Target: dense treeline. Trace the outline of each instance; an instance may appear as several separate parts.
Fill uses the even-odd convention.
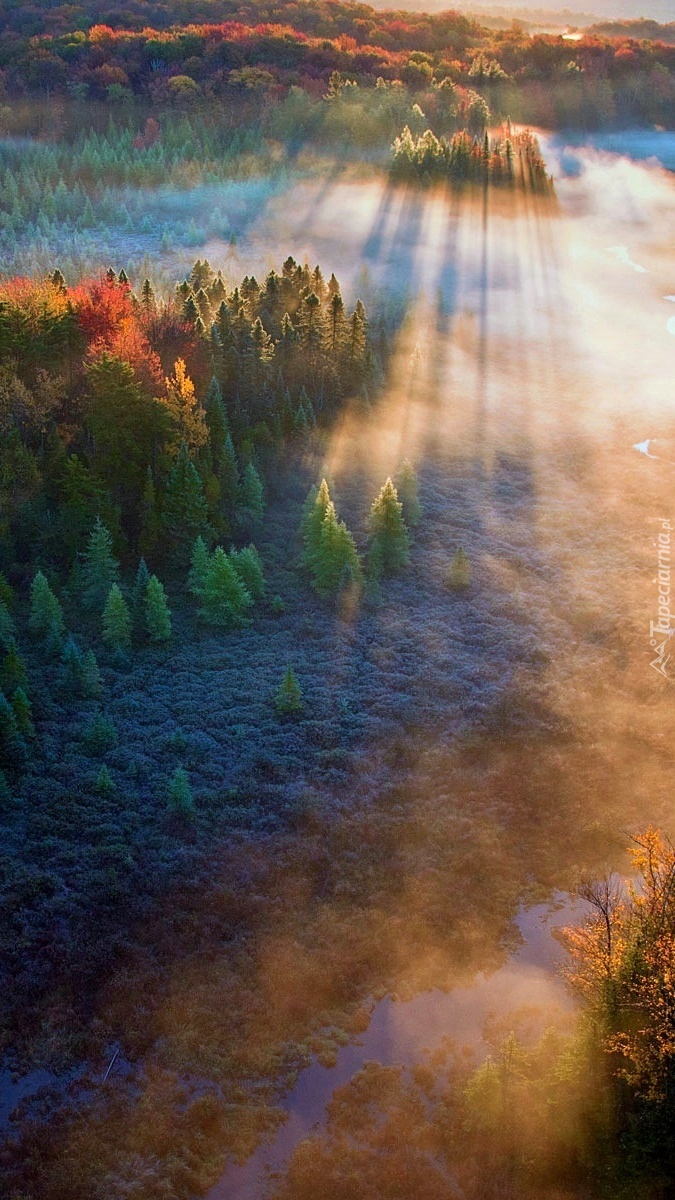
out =
[[[134,9],[115,18],[95,10],[51,9],[49,32],[24,25],[28,14],[7,11],[0,62],[2,88],[7,99],[58,95],[123,104],[139,99],[161,106],[247,98],[275,106],[295,88],[315,98],[321,97],[333,71],[369,90],[380,80],[404,86],[433,105],[434,92],[446,79],[462,87],[477,87],[497,116],[538,124],[593,126],[633,120],[670,124],[675,93],[675,49],[653,29],[653,40],[646,40],[638,26],[633,37],[623,29],[588,32],[573,42],[560,35],[530,35],[517,28],[494,32],[457,13],[425,14],[378,12],[365,5],[297,4],[240,8],[223,6],[210,13],[173,11],[170,27],[156,20],[133,19]]]
[[[378,367],[361,302],[347,312],[334,275],[327,282],[318,267],[313,271],[288,258],[279,274],[271,271],[261,285],[248,275],[233,289],[201,259],[168,302],[158,300],[148,279],[135,296],[123,272],[69,288],[58,270],[47,281],[10,280],[0,286],[0,420],[4,432],[0,464],[3,494],[0,557],[4,570],[38,559],[61,571],[68,567],[96,516],[104,516],[122,554],[136,551],[166,562],[182,542],[211,531],[228,537],[248,530],[262,510],[260,475],[288,438],[302,435],[319,421],[328,421],[346,395],[363,395],[378,379]],[[189,519],[187,534],[175,509],[177,491],[191,486],[202,517]]]
[[[552,193],[553,183],[547,173],[537,140],[529,131],[516,132],[506,129],[497,137],[490,138],[487,131],[482,139],[472,137],[465,131],[454,134],[449,141],[444,138],[439,139],[429,130],[415,139],[407,126],[393,144],[392,172],[395,177],[425,181],[443,180],[455,185],[470,182],[510,188],[516,187],[537,193]]]

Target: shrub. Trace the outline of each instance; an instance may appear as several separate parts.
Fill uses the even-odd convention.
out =
[[[446,583],[449,588],[459,591],[467,589],[471,581],[471,567],[470,560],[460,546],[455,552],[451,563],[446,574]]]
[[[111,719],[98,711],[83,730],[82,741],[85,752],[92,756],[100,756],[117,745],[118,737],[115,726]]]
[[[185,769],[178,767],[174,772],[169,783],[168,808],[171,815],[187,819],[194,818],[194,801],[188,775]]]

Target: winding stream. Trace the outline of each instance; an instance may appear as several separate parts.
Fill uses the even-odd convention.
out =
[[[300,1141],[325,1121],[327,1107],[335,1089],[347,1083],[368,1061],[411,1067],[448,1037],[460,1044],[471,1044],[479,1054],[488,1052],[483,1035],[486,1020],[493,1014],[504,1017],[526,1007],[540,1027],[571,1012],[575,1005],[557,970],[566,953],[554,935],[554,930],[578,920],[586,909],[582,902],[563,892],[555,892],[551,902],[521,908],[515,920],[523,943],[510,955],[502,967],[490,974],[478,973],[471,984],[445,992],[437,988],[402,1002],[388,995],[374,1005],[368,1027],[357,1041],[339,1049],[335,1066],[327,1067],[315,1062],[302,1071],[295,1086],[282,1103],[287,1118],[272,1140],[262,1144],[243,1166],[231,1165],[208,1195],[207,1200],[259,1200],[268,1174],[280,1170]]]

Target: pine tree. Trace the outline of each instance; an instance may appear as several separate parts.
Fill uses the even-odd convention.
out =
[[[234,516],[240,489],[238,464],[232,438],[228,431],[225,439],[217,474],[220,487],[220,496],[223,509],[230,518]]]
[[[410,461],[406,459],[402,464],[396,479],[396,488],[399,500],[402,506],[404,520],[409,529],[416,527],[419,523],[421,516],[421,507],[418,497],[418,490],[419,486],[417,475]]]
[[[225,451],[225,445],[229,432],[227,416],[218,379],[213,376],[207,395],[205,409],[205,418],[209,436],[209,445],[214,472],[218,474],[222,464]]]
[[[338,520],[334,504],[330,501],[322,522],[319,545],[312,562],[313,583],[320,595],[336,594],[348,581],[352,585],[361,581],[361,571],[355,541],[343,521]]]
[[[178,767],[174,772],[169,784],[168,801],[168,808],[171,815],[186,819],[192,819],[194,815],[194,801],[188,775],[185,769]]]
[[[190,549],[199,535],[208,536],[209,532],[207,504],[201,480],[194,463],[190,459],[186,444],[182,442],[176,462],[170,474],[167,485],[164,508],[164,525],[181,561],[188,561]]]
[[[196,540],[192,550],[190,571],[188,577],[188,588],[194,596],[201,598],[208,573],[211,560],[211,555],[203,539],[200,535]]]
[[[304,703],[300,687],[293,669],[289,666],[285,671],[274,701],[277,713],[281,716],[297,714],[303,710]]]
[[[151,642],[160,643],[169,640],[172,632],[171,615],[166,598],[164,587],[157,577],[153,575],[149,580],[146,591],[146,626]]]
[[[147,587],[150,581],[150,574],[144,557],[141,557],[137,570],[133,587],[132,596],[132,608],[135,619],[143,610],[145,603]]]
[[[143,556],[148,556],[151,560],[156,552],[160,537],[162,524],[161,517],[158,510],[156,491],[152,469],[148,466],[144,486],[140,502],[140,508],[141,524],[138,542],[138,548]]]
[[[89,538],[81,569],[81,597],[83,605],[90,611],[101,611],[112,586],[119,580],[119,564],[113,553],[113,542],[111,534],[98,516]]]
[[[29,627],[44,643],[50,653],[56,653],[62,649],[65,632],[65,624],[60,603],[52,591],[43,573],[39,570],[31,584],[31,598],[29,620]]]
[[[10,694],[18,687],[25,688],[27,684],[27,675],[24,661],[18,650],[15,640],[12,638],[8,646],[6,655],[3,660],[0,672],[0,684],[6,693]]]
[[[238,499],[238,518],[246,526],[258,524],[262,519],[265,508],[263,486],[259,475],[253,463],[248,463],[244,471]]]
[[[371,569],[376,577],[396,572],[408,562],[409,537],[404,520],[402,507],[391,478],[387,479],[372,506],[369,521],[369,556]]]
[[[103,640],[108,648],[112,650],[125,650],[131,647],[131,619],[127,605],[118,585],[114,583],[110,589],[103,612],[102,631]]]
[[[83,745],[86,753],[95,756],[101,756],[118,744],[118,735],[114,724],[111,719],[101,712],[97,712],[83,729],[82,734]]]
[[[30,739],[35,736],[35,730],[32,718],[32,706],[23,688],[19,686],[15,690],[12,697],[12,706],[16,719],[17,727],[19,732],[22,736]]]
[[[83,695],[89,698],[96,698],[101,694],[102,686],[101,676],[97,661],[93,650],[88,649],[82,657],[81,676],[81,683]]]
[[[266,588],[262,563],[256,547],[252,544],[242,549],[231,551],[229,557],[236,572],[254,602],[262,601],[265,596]]]
[[[301,528],[304,549],[303,556],[303,564],[311,569],[319,549],[321,536],[321,527],[329,505],[331,503],[328,485],[324,477],[318,489],[314,487],[310,491],[303,507],[303,516]]]
[[[217,547],[211,558],[203,589],[201,615],[208,624],[230,628],[246,623],[246,613],[253,603],[251,596],[237,574],[232,564],[221,547]]]

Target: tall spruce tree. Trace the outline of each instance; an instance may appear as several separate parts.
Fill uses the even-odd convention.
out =
[[[255,603],[264,599],[266,588],[262,563],[256,547],[252,544],[242,549],[231,551],[229,556],[236,572]]]
[[[328,485],[324,477],[318,489],[315,487],[311,489],[304,504],[301,531],[303,542],[303,562],[305,566],[311,569],[320,545],[321,531],[322,524],[331,500]]]
[[[50,653],[59,653],[62,648],[65,635],[65,624],[60,603],[52,591],[43,573],[39,570],[31,584],[31,595],[29,619],[29,627],[43,642]]]
[[[396,572],[407,563],[409,551],[409,537],[403,516],[402,506],[398,499],[396,490],[389,476],[372,506],[369,519],[369,562],[371,570],[376,577]]]
[[[102,627],[102,634],[104,642],[109,649],[117,651],[130,649],[131,643],[131,619],[127,605],[118,585],[114,583],[110,589],[103,612]]]
[[[319,544],[312,561],[312,569],[314,588],[322,595],[336,594],[347,581],[352,585],[359,583],[361,578],[361,572],[357,549],[353,538],[344,522],[338,519],[332,500],[328,505],[321,526]]]
[[[221,546],[217,547],[212,556],[204,583],[201,599],[201,616],[209,624],[226,628],[232,628],[246,623],[246,615],[253,602],[251,597]]]
[[[245,467],[239,492],[237,517],[247,529],[260,523],[264,514],[265,506],[263,487],[260,477],[253,463],[248,463]]]
[[[113,553],[113,542],[111,534],[98,516],[88,540],[81,567],[81,581],[80,594],[83,605],[90,611],[101,611],[112,587],[119,579],[119,564]]]
[[[199,473],[190,458],[186,444],[182,442],[177,459],[168,479],[164,506],[164,522],[167,533],[172,542],[175,553],[180,560],[185,562],[189,560],[190,550],[199,534],[208,536],[209,532],[207,503]]]
[[[146,626],[151,642],[160,643],[170,640],[172,632],[171,617],[163,585],[154,574],[149,580],[146,591]]]
[[[188,586],[191,593],[201,599],[211,560],[211,555],[202,537],[200,535],[196,540],[192,550],[190,571],[188,577]]]
[[[402,464],[396,478],[395,484],[399,501],[402,505],[403,517],[409,529],[416,527],[419,523],[421,516],[421,507],[418,496],[419,485],[417,475],[410,461],[406,459]]]

